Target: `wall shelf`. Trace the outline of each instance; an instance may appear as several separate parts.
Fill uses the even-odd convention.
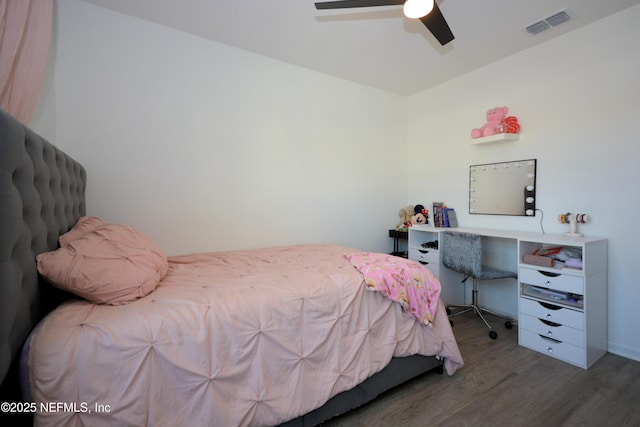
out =
[[[477,138],[472,138],[471,144],[480,144],[501,141],[511,141],[519,139],[519,134],[515,133],[502,133],[489,136]]]

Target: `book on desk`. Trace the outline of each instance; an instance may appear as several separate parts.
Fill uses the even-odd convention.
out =
[[[454,228],[458,227],[457,215],[454,208],[450,208],[445,205],[441,202],[433,202],[433,222],[435,227],[448,228]]]

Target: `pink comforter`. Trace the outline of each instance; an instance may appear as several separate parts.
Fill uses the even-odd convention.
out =
[[[275,425],[315,409],[337,394],[351,388],[384,367],[392,357],[419,354],[444,356],[446,372],[452,375],[463,362],[441,302],[431,328],[419,324],[397,304],[377,293],[367,291],[362,275],[343,257],[354,250],[338,246],[320,245],[190,255],[170,258],[170,271],[155,291],[141,299],[122,306],[101,306],[82,301],[67,302],[44,319],[31,338],[28,362],[33,402],[57,402],[51,410],[37,412],[36,425],[200,426]]]

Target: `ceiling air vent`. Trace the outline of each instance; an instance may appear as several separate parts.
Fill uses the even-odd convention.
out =
[[[549,28],[549,24],[543,21],[540,21],[526,27],[526,31],[534,35],[539,33]]]
[[[546,22],[552,26],[555,26],[565,22],[569,20],[570,16],[564,11],[561,11],[545,19]]]
[[[564,10],[556,13],[526,27],[525,28],[526,31],[534,35],[546,30],[553,26],[556,26],[567,21],[571,19],[570,15]]]

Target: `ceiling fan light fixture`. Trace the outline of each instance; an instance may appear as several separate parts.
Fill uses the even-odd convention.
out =
[[[421,18],[425,16],[433,10],[434,4],[434,0],[406,0],[403,6],[403,11],[405,16],[409,18]]]

